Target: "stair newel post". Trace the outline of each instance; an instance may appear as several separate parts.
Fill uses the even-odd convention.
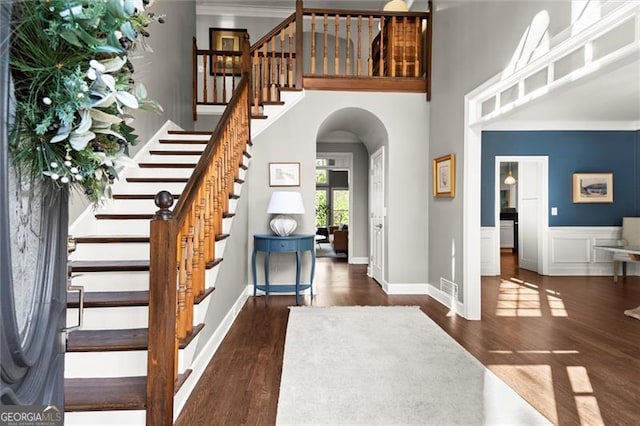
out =
[[[244,33],[242,45],[242,73],[246,75],[248,79],[248,87],[250,91],[253,89],[253,74],[252,72],[253,68],[252,59],[250,51],[250,38],[248,33]],[[247,105],[250,110],[251,108],[253,98],[254,100],[254,95],[252,92],[248,97],[247,101]]]
[[[296,31],[296,47],[295,68],[296,66],[295,75],[295,87],[299,90],[303,88],[303,18],[303,0],[296,0],[296,15],[295,19]]]
[[[173,197],[168,191],[160,191],[155,198],[155,204],[159,209],[153,217],[150,226],[149,302],[148,353],[146,404],[146,425],[162,425],[173,424],[173,410],[174,388],[176,377],[177,354],[176,335],[176,279],[177,263],[176,259],[177,245],[177,226],[170,207],[173,203]]]

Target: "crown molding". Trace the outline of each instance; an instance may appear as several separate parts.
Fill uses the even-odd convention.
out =
[[[251,17],[280,18],[286,18],[295,12],[295,8],[264,7],[231,5],[217,5],[198,3],[196,6],[196,15],[230,16]]]

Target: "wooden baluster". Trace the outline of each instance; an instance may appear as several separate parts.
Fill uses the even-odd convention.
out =
[[[288,87],[294,87],[294,80],[293,67],[294,61],[293,56],[295,48],[294,37],[294,26],[292,22],[289,26],[289,50],[288,73],[287,77],[288,79]]]
[[[222,76],[221,80],[222,90],[222,103],[227,103],[227,69],[226,64],[227,58],[226,54],[223,54],[222,57]]]
[[[260,101],[260,90],[259,86],[260,82],[260,70],[259,53],[259,49],[255,49],[254,52],[253,67],[254,65],[253,86],[253,115],[259,115]]]
[[[218,87],[217,82],[218,84],[217,71],[216,69],[217,65],[217,55],[214,53],[212,57],[212,61],[213,81],[213,96],[212,103],[217,103],[218,101]]]
[[[373,38],[373,33],[374,17],[370,15],[369,18],[368,24],[369,34],[369,44],[368,51],[369,49],[368,62],[368,71],[367,75],[369,76],[373,76],[373,54],[372,50]]]
[[[206,54],[202,56],[203,69],[204,73],[203,74],[203,102],[206,103],[208,102],[207,83],[208,78],[207,77],[207,60],[208,56]]]
[[[187,242],[187,259],[186,264],[187,268],[185,294],[184,295],[184,303],[182,311],[179,333],[179,338],[182,339],[186,337],[190,328],[189,320],[190,316],[190,308],[193,303],[193,291],[194,269],[196,258],[197,256],[195,242],[195,228],[196,224],[195,211],[195,206],[192,204],[188,215]]]
[[[419,53],[421,44],[421,21],[419,18],[415,18],[414,41],[413,39],[414,49],[414,77],[419,77],[421,68],[420,63]]]
[[[408,47],[407,42],[408,30],[407,32],[408,25],[408,21],[406,15],[403,19],[403,24],[402,26],[403,30],[403,34],[402,41],[403,39],[401,56],[402,58],[402,77],[408,77],[407,67],[408,65],[407,61],[407,57]]]
[[[328,16],[325,12],[324,17],[324,42],[323,71],[323,75],[328,75]]]
[[[334,71],[333,75],[340,75],[339,58],[339,32],[340,18],[338,14],[336,14],[335,18],[335,22],[334,45]]]
[[[181,321],[182,317],[182,312],[185,306],[187,279],[187,235],[184,224],[178,235],[179,245],[177,262],[179,266],[178,273],[177,305],[176,315],[177,317],[177,339],[180,339],[184,336],[180,336],[182,327]]]
[[[276,71],[277,73],[276,64],[276,38],[275,36],[271,38],[271,48],[272,52],[271,57],[271,70],[270,93],[270,101],[274,102],[277,101],[277,78]]]
[[[384,61],[385,41],[385,17],[381,15],[380,20],[380,49],[379,72],[379,76],[384,76],[385,59]]]
[[[280,87],[286,87],[286,75],[285,71],[286,67],[285,52],[285,29],[283,28],[280,32],[280,53],[279,76],[279,83]]]
[[[362,16],[360,15],[358,16],[357,29],[358,34],[357,37],[357,45],[356,74],[357,76],[361,76],[362,67],[361,64],[361,43],[362,33],[361,35],[362,27]]]
[[[205,232],[204,236],[206,244],[205,249],[205,262],[207,263],[212,261],[215,256],[215,234],[213,234],[212,209],[212,204],[213,190],[212,179],[213,165],[209,164],[205,183],[206,187],[205,210]]]
[[[315,76],[316,70],[316,32],[315,28],[316,22],[316,14],[312,12],[311,19],[311,62],[310,73]]]
[[[352,74],[351,68],[350,50],[351,40],[350,36],[351,16],[347,14],[346,21],[346,38],[345,36],[346,43],[346,53],[345,70],[344,74],[348,76]]]
[[[262,102],[267,101],[269,97],[268,88],[269,69],[268,68],[268,43],[264,43],[263,48],[262,60],[263,66],[262,72],[263,76],[262,87]]]

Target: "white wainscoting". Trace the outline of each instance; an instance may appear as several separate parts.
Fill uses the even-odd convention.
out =
[[[481,227],[481,241],[480,246],[481,254],[481,276],[495,276],[500,274],[500,258],[498,249],[500,237],[500,229],[497,227]]]
[[[621,235],[621,227],[548,227],[548,237],[549,257],[547,262],[548,266],[548,275],[613,275],[612,253],[593,248],[597,245],[616,245]],[[500,261],[499,254],[496,250],[499,245],[500,232],[498,227],[481,227],[481,275],[492,276],[499,275],[500,269]],[[628,262],[627,267],[627,275],[640,275],[640,263]]]
[[[548,275],[613,275],[612,253],[595,249],[596,245],[617,245],[621,234],[621,227],[550,227],[548,232],[549,254]],[[628,263],[627,270],[628,275],[640,275],[638,265],[633,263]]]

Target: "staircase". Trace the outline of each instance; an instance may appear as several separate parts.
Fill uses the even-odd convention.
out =
[[[84,287],[82,318],[82,326],[68,334],[65,362],[65,424],[145,424],[149,287],[149,222],[157,208],[153,201],[158,191],[167,190],[178,200],[213,132],[190,132],[181,130],[169,121],[134,158],[139,167],[125,169],[113,187],[113,198],[97,209],[88,208],[69,229],[77,248],[69,255],[70,285]],[[215,295],[215,278],[224,256],[224,250],[251,157],[250,143],[243,156],[233,191],[229,196],[229,209],[224,216],[222,233],[216,235],[216,260],[207,270],[209,284],[204,294],[195,300],[194,328],[186,338],[180,340],[178,378],[175,388],[176,395],[192,372],[193,350],[198,344],[199,333],[203,329],[208,304]],[[290,90],[281,92],[279,102],[261,105],[261,115],[252,117],[251,130],[253,136],[258,135],[305,96],[303,91]],[[79,320],[79,292],[68,291],[67,327],[77,326]],[[180,398],[186,401],[188,394]]]
[[[139,167],[126,169],[113,188],[113,199],[95,211],[89,209],[70,227],[70,234],[75,238],[76,249],[70,256],[71,285],[84,287],[84,308],[81,328],[68,334],[65,362],[65,416],[67,424],[145,424],[149,284],[149,220],[157,209],[152,199],[160,190],[168,190],[177,198],[183,189],[211,135],[211,132],[188,132],[177,130],[176,125],[167,125],[135,159]],[[180,342],[177,390],[190,373],[190,351],[197,344],[198,336],[204,325],[205,306],[214,294],[215,288],[212,284],[194,303],[199,309],[195,309],[193,331]],[[233,193],[229,195],[229,208],[222,228],[229,230],[251,154],[246,150]],[[79,309],[78,292],[68,292],[68,327],[78,323]],[[210,269],[219,269],[227,233],[216,235],[216,252],[219,259]]]

